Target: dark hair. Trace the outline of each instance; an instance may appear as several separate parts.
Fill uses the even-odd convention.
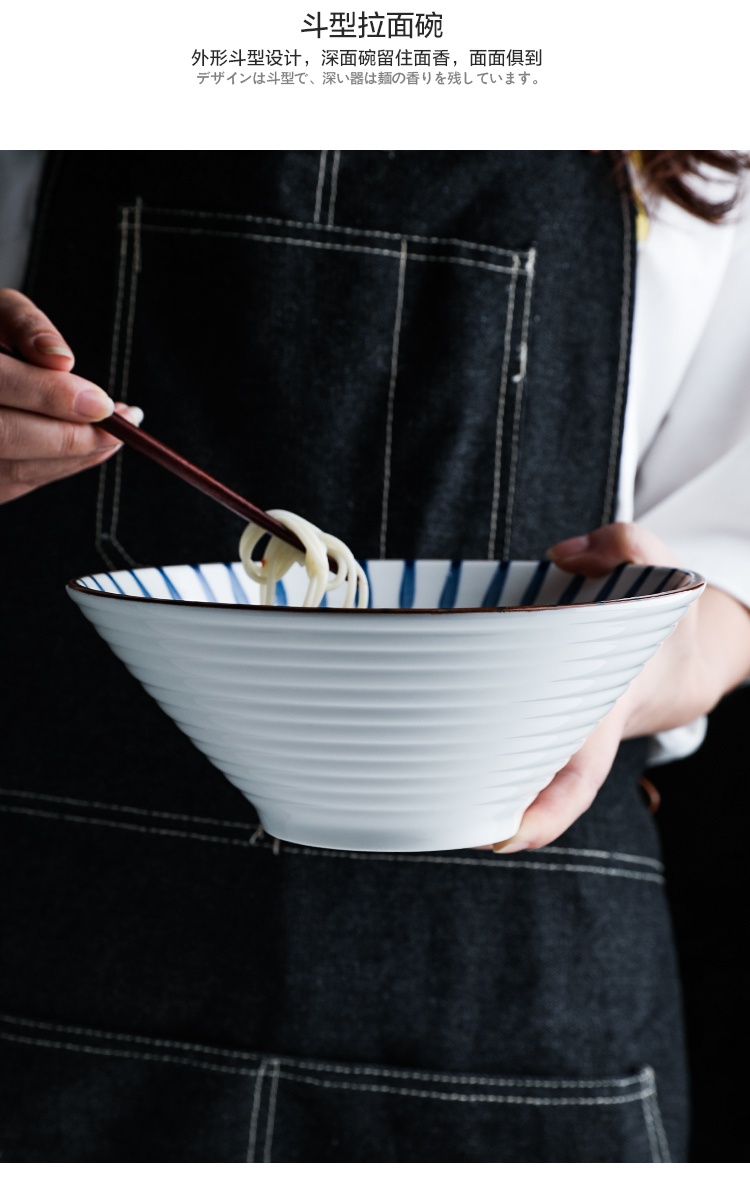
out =
[[[645,197],[666,198],[695,216],[710,223],[719,223],[735,207],[739,194],[739,184],[734,187],[734,192],[724,201],[710,202],[692,189],[689,183],[692,178],[705,176],[701,169],[702,165],[710,166],[738,179],[744,171],[750,167],[750,155],[735,151],[713,150],[642,150],[638,151],[623,151],[618,154],[617,171],[624,176],[629,160],[635,165],[640,183]]]

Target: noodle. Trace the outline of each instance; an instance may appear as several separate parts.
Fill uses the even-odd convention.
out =
[[[271,536],[261,561],[253,561],[252,554],[256,545],[266,534],[266,530],[250,523],[243,532],[239,547],[241,561],[248,576],[261,585],[261,601],[263,605],[274,605],[276,584],[295,563],[305,566],[309,581],[303,607],[319,607],[326,594],[338,588],[345,582],[347,586],[344,607],[359,608],[367,607],[369,599],[369,585],[364,571],[346,545],[335,537],[323,532],[303,518],[291,512],[275,509],[268,513],[293,531],[299,538],[305,549],[304,553],[276,537]],[[337,562],[338,572],[332,575],[329,565],[329,556]]]

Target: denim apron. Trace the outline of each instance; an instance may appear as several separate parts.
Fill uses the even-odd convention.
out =
[[[685,1084],[678,987],[657,837],[637,786],[646,744],[626,742],[592,808],[553,846],[512,857],[474,850],[416,854],[353,853],[288,844],[263,834],[252,808],[161,713],[64,596],[67,578],[107,567],[233,559],[240,521],[128,450],[102,466],[2,508],[6,670],[1,767],[3,940],[0,974],[0,1150],[9,1161],[663,1162],[685,1158]],[[630,346],[634,258],[631,202],[613,185],[606,156],[583,153],[71,153],[52,158],[40,204],[28,290],[75,347],[78,371],[147,411],[146,427],[262,506],[288,506],[347,540],[359,557],[534,558],[558,540],[612,519]]]

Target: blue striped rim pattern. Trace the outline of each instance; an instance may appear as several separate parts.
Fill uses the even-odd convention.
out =
[[[647,566],[639,576],[635,580],[624,595],[626,598],[635,596],[642,587],[650,575],[653,571],[654,566]]]
[[[370,574],[367,560],[361,560],[358,562],[362,568],[368,583],[368,608],[372,608],[373,603],[372,598],[373,600],[372,589],[370,579]]]
[[[209,601],[214,603],[219,601],[216,596],[201,567],[197,565],[192,565],[191,567],[196,575],[203,591]]]
[[[581,575],[576,575],[565,588],[558,600],[557,605],[570,605],[578,594],[585,582],[585,577]]]
[[[250,599],[242,586],[236,574],[232,565],[225,563],[225,568],[228,572],[231,588],[236,604],[250,604]]]
[[[665,588],[676,572],[679,572],[673,567],[666,575],[652,593],[661,593]]]
[[[415,560],[406,560],[403,564],[404,566],[399,595],[399,609],[409,609],[413,607],[415,591]]]
[[[361,562],[370,583],[369,607],[438,610],[520,607],[567,606],[625,600],[679,590],[697,576],[681,569],[620,564],[610,575],[596,579],[565,573],[547,560],[537,562],[441,561]],[[81,580],[91,590],[159,600],[249,605],[259,601],[239,562],[202,565],[181,565],[102,573]],[[297,575],[291,571],[286,582],[276,583],[275,606],[300,606],[306,579],[303,570]],[[337,591],[323,598],[321,605],[337,607],[343,604],[343,593]]]
[[[551,565],[551,560],[540,561],[537,567],[536,571],[519,603],[520,606],[531,606],[535,605],[536,600],[548,571]]]
[[[148,598],[152,598],[153,596],[148,590],[138,575],[137,571],[133,570],[131,572],[134,579],[143,595]],[[117,588],[120,593],[124,593],[121,588],[112,576],[113,575],[109,574],[110,579]]]
[[[605,601],[615,587],[619,579],[626,567],[626,563],[622,563],[612,572],[603,584],[599,591],[593,599],[597,602]]]
[[[462,561],[451,561],[451,566],[443,587],[438,604],[439,609],[453,609],[455,605],[458,592]]]
[[[498,566],[482,601],[482,608],[488,608],[495,607],[499,605],[511,563],[508,561],[501,561]]]
[[[183,601],[182,597],[165,571],[162,567],[158,567],[158,571],[162,577],[167,587],[167,589],[171,597],[176,600]]]

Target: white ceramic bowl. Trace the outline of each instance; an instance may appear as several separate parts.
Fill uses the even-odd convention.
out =
[[[255,806],[265,829],[274,837],[315,846],[377,851],[439,850],[488,844],[514,835],[526,807],[585,740],[704,588],[703,579],[687,571],[625,565],[605,579],[574,578],[546,562],[370,561],[371,610],[340,610],[340,591],[321,609],[299,609],[307,579],[297,565],[278,586],[276,607],[258,607],[258,589],[238,563],[133,570],[87,576],[68,583],[69,594],[121,660],[195,744]]]

